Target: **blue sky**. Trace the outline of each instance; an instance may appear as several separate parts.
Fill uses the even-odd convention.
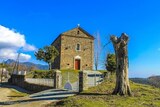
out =
[[[24,35],[26,44],[23,44],[24,47],[29,46],[32,48],[27,51],[22,50],[24,54],[32,55],[30,61],[38,63],[42,63],[43,62],[38,62],[34,56],[34,48],[40,48],[46,45],[51,44],[54,39],[61,33],[77,26],[78,24],[92,35],[98,32],[100,33],[101,43],[104,44],[108,42],[108,36],[112,34],[120,36],[122,32],[126,32],[129,36],[130,39],[129,44],[129,61],[130,66],[129,71],[129,77],[147,77],[153,75],[160,75],[160,27],[160,1],[158,0],[95,0],[1,0],[0,5],[0,25],[6,28],[20,34]],[[112,52],[111,43],[109,47],[108,45],[103,51],[103,52],[101,57],[103,61],[104,55],[109,48]]]

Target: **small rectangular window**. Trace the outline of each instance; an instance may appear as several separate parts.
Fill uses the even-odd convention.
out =
[[[78,52],[80,49],[80,44],[77,44],[76,49]]]
[[[78,34],[81,32],[77,31],[77,35]]]

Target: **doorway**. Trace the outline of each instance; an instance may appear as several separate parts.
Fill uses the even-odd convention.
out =
[[[80,59],[75,59],[75,70],[80,70]]]

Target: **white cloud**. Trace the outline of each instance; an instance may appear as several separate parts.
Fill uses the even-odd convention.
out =
[[[22,53],[21,52],[19,60],[20,59],[21,61],[25,61],[30,59],[31,57],[32,56]]]
[[[24,51],[34,51],[38,49],[34,46],[34,45],[26,44],[23,48]]]
[[[0,25],[0,44],[1,48],[8,48],[12,47],[13,48],[17,48],[25,46],[26,42],[25,44],[25,39],[24,35],[23,35],[19,33],[9,29],[5,27]]]
[[[35,51],[36,49],[36,47],[27,43],[26,44],[25,35],[21,34],[20,33],[15,31],[14,29],[12,30],[1,25],[0,26],[0,58],[3,59],[16,59],[18,55],[17,51],[21,48],[26,51]],[[20,56],[20,60],[25,61],[23,60],[28,60],[32,57],[31,56],[27,54],[21,53]]]
[[[18,54],[16,50],[10,49],[0,49],[0,58],[5,59],[15,59],[13,60],[17,59]],[[31,57],[32,56],[22,53],[21,52],[19,59],[19,60],[24,61],[26,61],[30,59]]]

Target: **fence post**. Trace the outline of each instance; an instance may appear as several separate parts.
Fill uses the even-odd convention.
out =
[[[105,79],[109,79],[110,73],[108,72],[103,72],[104,78]]]
[[[95,87],[97,82],[96,77],[96,72],[94,75],[94,85]]]
[[[98,80],[98,86],[100,83],[100,75],[99,73]]]
[[[25,79],[25,75],[20,75],[12,74],[10,80],[11,84],[16,85],[20,85],[24,83]]]
[[[79,74],[79,92],[83,92],[81,91],[86,90],[88,89],[88,75],[86,71],[80,71]]]
[[[61,76],[61,71],[57,70],[54,70],[54,84],[53,84],[55,89],[61,88],[62,84],[60,83],[62,83]]]

